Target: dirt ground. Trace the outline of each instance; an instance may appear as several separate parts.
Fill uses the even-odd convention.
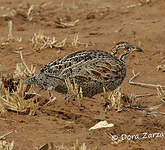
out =
[[[147,2],[144,0],[89,0],[49,0],[45,1],[39,0],[0,0],[0,40],[1,45],[0,50],[0,73],[10,73],[14,72],[16,64],[21,62],[18,50],[22,51],[24,59],[29,67],[32,63],[37,69],[37,74],[41,67],[51,61],[75,51],[86,49],[100,49],[109,51],[115,42],[122,41],[126,41],[139,46],[144,50],[144,53],[131,55],[127,60],[127,75],[121,86],[122,92],[127,95],[156,94],[158,90],[131,85],[128,82],[132,75],[132,70],[142,73],[135,81],[147,83],[165,85],[164,70],[156,66],[165,64],[165,52],[164,48],[165,32],[165,4],[164,0],[153,0]],[[105,102],[100,94],[94,96],[95,102],[84,97],[81,101],[85,109],[80,111],[75,101],[65,105],[65,95],[55,92],[56,102],[38,110],[35,116],[24,115],[13,112],[9,112],[6,118],[0,118],[0,136],[10,131],[16,131],[6,137],[6,141],[15,141],[15,150],[31,150],[44,144],[52,142],[56,145],[62,145],[70,147],[77,140],[81,143],[85,143],[89,149],[98,146],[98,149],[105,150],[161,150],[165,149],[165,121],[163,115],[144,114],[141,110],[133,109],[127,109],[120,112],[113,110],[105,111],[104,106]],[[43,31],[46,36],[54,37],[59,41],[67,38],[68,44],[62,48],[46,48],[38,51],[34,50],[31,40],[34,33]],[[150,96],[137,99],[137,106],[151,107],[162,103],[158,96]],[[106,120],[110,123],[114,124],[115,127],[90,131],[88,129],[101,120]],[[22,41],[15,40],[6,45],[2,44],[8,37],[8,22],[10,19],[13,23],[13,29],[12,33],[14,38],[22,38]],[[63,28],[56,27],[58,18],[62,18],[64,22],[73,22],[78,19],[80,21],[74,26]],[[76,46],[72,45],[71,43],[76,33],[78,32],[80,44]],[[143,136],[146,132],[146,138],[138,139],[134,138],[130,140],[129,137],[135,135]],[[115,145],[115,143],[111,135],[116,135],[121,141],[117,140]],[[164,106],[152,112],[164,112]],[[46,97],[48,92],[42,91],[40,94]],[[31,6],[32,10],[28,16],[28,11]],[[155,133],[160,133],[157,137]]]

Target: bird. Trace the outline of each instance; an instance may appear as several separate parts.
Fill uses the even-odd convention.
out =
[[[42,89],[45,89],[49,91],[54,90],[61,93],[66,94],[68,93],[68,89],[65,81],[68,79],[73,83],[74,80],[77,85],[79,91],[81,87],[83,97],[87,97],[91,98],[95,95],[99,93],[103,92],[103,87],[107,91],[112,91],[118,88],[122,83],[126,75],[126,64],[125,60],[131,53],[138,52],[143,52],[142,48],[131,44],[127,42],[120,41],[113,46],[109,52],[102,50],[84,50],[73,52],[66,56],[57,59],[47,64],[40,69],[40,73],[34,76],[28,78],[24,80],[24,84],[28,84],[29,85],[34,84],[38,86]]]

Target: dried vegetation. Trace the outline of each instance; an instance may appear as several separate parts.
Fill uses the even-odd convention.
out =
[[[51,37],[52,36],[47,36],[43,33],[45,32],[39,31],[38,33],[34,33],[31,40],[32,44],[32,48],[37,51],[43,50],[47,48],[65,49],[67,47],[78,47],[82,45],[86,48],[93,43],[84,43],[80,42],[80,40],[77,32],[74,36],[73,39],[68,39],[67,37],[65,38],[61,41],[57,40],[57,38],[55,36]]]
[[[34,76],[36,68],[32,65],[31,64],[30,69],[26,64],[24,60],[22,55],[22,51],[23,47],[22,47],[17,49],[15,49],[19,51],[14,51],[18,54],[20,54],[20,56],[22,63],[20,63],[16,64],[16,69],[13,74],[7,75],[2,75],[0,79],[0,100],[1,98],[0,105],[0,114],[4,116],[7,112],[9,110],[14,111],[20,113],[27,113],[31,115],[34,115],[39,107],[38,105],[39,95],[34,92],[33,86],[24,85],[23,80],[30,76]],[[86,47],[89,45],[86,43],[81,43],[78,36],[78,33],[74,35],[74,38],[69,41],[66,37],[63,41],[59,41],[53,36],[54,37],[47,36],[44,32],[40,31],[38,33],[34,33],[31,39],[29,40],[31,41],[33,50],[39,51],[47,48],[51,48],[62,49],[69,45],[73,47],[77,47],[78,46],[83,45]],[[0,48],[3,49],[15,42],[19,42],[19,43],[23,42],[22,37],[18,38],[15,35],[13,31],[13,24],[12,20],[8,20],[8,33],[6,39],[0,41]],[[33,21],[33,12],[39,7],[32,5],[27,5],[26,7],[20,6],[14,10],[14,12],[11,17],[17,16],[15,15],[20,15],[25,18],[29,21]],[[60,19],[56,22],[58,25],[58,27],[72,27],[76,25],[79,21],[80,20],[76,20],[73,22],[65,22],[64,23],[62,19]],[[68,83],[68,87],[71,95],[77,95],[79,100],[82,94],[78,94],[77,88]],[[24,14],[23,16],[23,12],[27,12]],[[6,16],[1,16],[4,17],[8,17]]]
[[[14,74],[2,75],[1,80],[0,101],[1,99],[0,103],[1,109],[0,108],[1,115],[3,114],[4,116],[8,109],[9,110],[14,111],[20,113],[27,113],[31,115],[34,115],[38,107],[38,105],[37,101],[38,97],[31,97],[26,94],[27,93],[34,93],[33,88],[32,86],[26,85],[23,82],[23,80],[27,77],[28,73],[27,69],[21,64],[17,64],[16,67],[15,73]],[[34,72],[34,70],[30,70],[29,68],[30,72]],[[26,100],[27,99],[29,100]]]
[[[10,45],[11,43],[16,42],[20,42],[18,43],[22,42],[22,38],[20,37],[18,37],[14,36],[13,31],[13,23],[10,19],[10,21],[8,21],[8,31],[7,38],[2,40],[1,38],[0,44],[0,48],[3,49]]]
[[[31,42],[32,40],[32,46],[34,50],[40,50],[48,48],[60,48],[60,49],[64,48],[64,47],[66,43],[66,38],[63,40],[59,42],[56,38],[57,37],[51,37],[44,35],[45,34],[41,31],[37,33],[34,33]]]
[[[36,112],[40,107],[39,99],[40,101],[40,96],[34,92],[34,88],[32,86],[24,85],[23,82],[24,79],[35,74],[36,69],[32,64],[29,69],[23,59],[22,52],[19,52],[22,63],[16,64],[16,69],[14,74],[2,75],[0,77],[0,116],[7,116],[8,110],[24,114],[35,115]],[[104,98],[106,101],[106,109],[110,110],[114,109],[119,112],[126,108],[130,108],[137,109],[146,113],[147,114],[158,115],[165,115],[164,113],[156,112],[152,112],[165,105],[165,95],[164,86],[156,85],[157,90],[157,94],[156,94],[161,101],[161,104],[154,106],[145,108],[143,107],[135,107],[137,97],[142,97],[145,95],[137,96],[128,96],[122,93],[120,88],[112,92],[106,92],[104,88]],[[77,47],[83,45],[86,49],[90,43],[84,43],[80,42],[78,33],[76,33],[70,42],[67,37],[60,41],[54,36],[53,37],[47,36],[44,32],[40,31],[37,33],[33,33],[32,37],[30,40],[32,44],[32,48],[37,51],[44,50],[42,49],[50,48],[63,49],[68,46]],[[37,6],[31,5],[26,8],[11,9],[7,15],[1,17],[13,17],[17,15],[21,15],[29,21],[33,21],[33,12],[36,7]],[[9,20],[8,25],[9,30],[6,40],[0,42],[0,48],[3,49],[13,42],[22,42],[22,37],[15,37],[13,33],[13,22]],[[74,80],[72,85],[71,81],[68,78],[66,81],[67,88],[68,86],[69,95],[75,97],[80,100],[83,96],[82,95],[82,89],[79,90]],[[76,26],[79,22],[79,20],[72,21],[70,20],[67,21],[63,19],[58,18],[56,22],[56,28],[67,28]],[[52,143],[43,145],[39,148],[35,148],[35,150],[69,150],[69,148],[63,146],[57,146]],[[14,146],[14,141],[10,142],[5,141],[0,138],[0,149],[5,150],[13,150]],[[85,143],[81,144],[77,142],[70,149],[79,150],[87,150]],[[136,83],[132,81],[136,76],[134,73],[134,77],[130,79],[130,83],[134,85],[149,86],[152,84],[147,85],[142,83]],[[151,0],[139,0],[140,4],[142,5],[151,3]],[[159,71],[165,72],[165,65],[160,65],[156,68]],[[134,7],[137,5],[132,5],[127,8]],[[26,9],[26,13],[22,13],[25,9]],[[98,148],[92,148],[95,150]],[[49,103],[50,101],[46,102]]]
[[[31,115],[35,115],[37,110],[38,108],[39,110],[39,105],[41,106],[39,102],[40,98],[40,95],[36,93],[33,87],[34,86],[26,85],[23,83],[26,78],[35,74],[35,68],[32,64],[31,67],[30,69],[29,69],[23,59],[22,54],[20,51],[20,55],[22,62],[23,63],[16,64],[16,69],[14,73],[14,74],[1,75],[0,81],[0,114],[1,116],[5,116],[6,115],[8,110],[13,111],[19,113],[27,114]],[[46,103],[50,103],[51,99]]]
[[[134,74],[134,75],[130,80],[130,84],[135,85],[141,86],[143,87],[154,88],[158,91],[156,93],[148,94],[135,95],[135,94],[128,95],[124,93],[121,92],[121,88],[119,88],[113,91],[107,92],[104,87],[103,90],[104,92],[103,97],[106,102],[104,106],[105,106],[105,111],[110,110],[110,111],[114,109],[115,110],[118,112],[129,109],[133,109],[141,111],[143,114],[148,115],[159,115],[164,116],[165,114],[164,112],[155,112],[156,109],[157,111],[160,107],[165,106],[165,89],[164,91],[165,86],[160,85],[148,84],[143,83],[139,82],[137,82],[131,81],[138,76],[136,75],[140,75],[138,74]],[[149,97],[151,96],[155,96],[160,99],[160,104],[152,106],[142,106],[140,101],[139,98]]]
[[[73,146],[69,148],[65,146],[62,145],[58,146],[52,143],[46,144],[45,144],[39,148],[35,148],[35,150],[98,150],[98,148],[97,147],[89,149],[89,147],[88,149],[85,143],[81,144],[78,142],[78,139],[73,145]]]
[[[116,109],[114,110],[121,111],[122,107],[122,102],[121,104],[122,96],[121,89],[119,88],[114,91],[110,92],[106,92],[105,88],[103,88],[104,94],[104,98],[106,101],[106,105],[105,103],[106,111],[108,109],[109,110]]]
[[[12,44],[13,43],[18,42],[20,43],[24,41],[23,37],[16,37],[13,31],[13,18],[17,16],[22,17],[26,21],[32,21],[35,19],[34,16],[34,12],[36,12],[44,8],[47,4],[48,3],[44,3],[40,5],[30,5],[28,4],[24,6],[25,5],[20,5],[16,8],[12,9],[6,9],[13,13],[7,13],[4,15],[0,16],[0,17],[4,18],[7,17],[9,21],[8,22],[8,33],[6,38],[1,39],[0,44],[0,48],[3,49]],[[29,39],[27,39],[31,41],[31,45],[33,50],[39,51],[47,48],[64,49],[67,47],[77,47],[81,45],[85,47],[86,48],[90,45],[94,45],[91,43],[81,43],[78,37],[78,33],[75,34],[72,40],[72,36],[70,39],[67,37],[66,37],[62,40],[57,40],[57,37],[48,35],[42,31],[39,30],[39,32],[33,33],[31,37],[33,38]],[[57,18],[56,22],[56,27],[59,28],[65,28],[72,27],[76,26],[79,22],[79,20],[71,21],[71,19],[69,19]],[[17,50],[21,50],[25,48],[23,47],[19,47],[15,49]],[[4,9],[6,8],[0,7],[0,9]],[[69,17],[70,16],[66,17],[69,18]]]
[[[59,28],[64,28],[73,27],[77,25],[79,21],[78,19],[74,21],[69,21],[71,20],[69,19],[66,20],[70,20],[67,22],[65,22],[64,19],[60,18],[57,18],[56,23],[56,27]],[[68,18],[69,18],[69,17],[68,16]]]
[[[98,149],[97,147],[89,149],[89,147],[88,149],[85,143],[81,144],[77,141],[73,144],[72,148],[71,146],[70,148],[63,145],[56,145],[53,143],[51,143],[45,144],[38,148],[39,147],[34,148],[34,150],[98,150]],[[4,140],[0,140],[0,150],[14,150],[14,141],[10,142],[8,142]]]
[[[158,65],[156,68],[157,71],[165,72],[165,64],[160,64],[162,65]]]
[[[79,108],[80,110],[84,108],[81,106],[81,102],[79,101],[83,98],[83,94],[81,86],[79,89],[78,86],[73,78],[73,82],[71,82],[71,81],[68,77],[65,81],[68,91],[66,98],[65,96],[66,103],[68,103],[70,99],[76,99],[78,102]]]
[[[0,150],[13,150],[14,148],[14,141],[10,142],[8,142],[4,140],[1,141],[0,139]]]

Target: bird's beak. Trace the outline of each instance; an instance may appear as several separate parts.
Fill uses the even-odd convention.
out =
[[[132,46],[131,50],[132,48],[132,52],[144,52],[140,47],[136,46]]]

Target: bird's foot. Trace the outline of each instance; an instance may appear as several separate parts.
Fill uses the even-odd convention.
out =
[[[71,99],[76,97],[78,95],[74,94],[67,94],[65,97],[65,103],[68,104],[70,100]]]
[[[80,111],[84,110],[85,108],[86,107],[81,104],[80,103],[78,107]]]
[[[77,99],[78,101],[78,107],[80,111],[84,110],[86,108],[81,104],[80,100],[81,102],[81,98],[77,97],[77,94],[68,94],[65,98],[65,103],[68,104],[70,100],[70,99],[74,98],[72,99]]]

